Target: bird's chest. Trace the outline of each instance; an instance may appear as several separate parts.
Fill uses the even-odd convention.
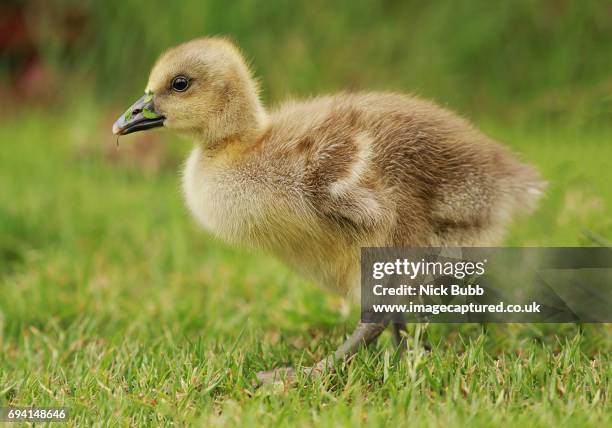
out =
[[[234,177],[230,177],[227,171],[223,171],[220,166],[212,162],[208,162],[201,154],[199,150],[195,149],[187,160],[183,176],[183,192],[188,207],[191,213],[201,226],[223,239],[231,241],[240,240],[241,235],[248,233],[246,228],[250,222],[249,218],[252,214],[249,206],[249,202],[245,196],[244,186],[237,183]]]
[[[201,155],[199,149],[195,149],[187,160],[183,178],[183,190],[187,204],[192,214],[201,225],[212,233],[229,242],[268,247],[275,241],[285,240],[292,234],[291,230],[303,226],[305,208],[299,206],[299,200],[286,194],[292,186],[290,182],[282,183],[272,183],[268,178],[258,175],[259,168],[255,167],[246,168],[233,166],[217,160],[209,161]],[[300,213],[297,219],[294,213]]]
[[[186,163],[183,179],[183,189],[187,204],[192,214],[202,226],[225,241],[268,250],[306,277],[332,288],[344,292],[352,283],[353,269],[358,261],[358,247],[352,247],[325,228],[300,193],[296,181],[289,178],[268,180],[255,176],[245,176],[245,172],[235,168],[220,168],[213,162],[209,162],[195,149]],[[268,170],[267,177],[271,175]]]

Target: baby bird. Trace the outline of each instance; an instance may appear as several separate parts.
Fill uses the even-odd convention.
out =
[[[258,86],[239,50],[225,38],[202,38],[185,43],[163,53],[151,71],[144,95],[117,120],[112,129],[117,136],[162,126],[190,137],[195,146],[187,161],[183,177],[184,196],[191,213],[203,227],[227,242],[263,249],[275,255],[305,277],[342,294],[358,292],[360,284],[360,247],[391,246],[483,246],[498,243],[510,219],[533,208],[545,187],[538,173],[457,115],[417,97],[394,93],[360,92],[321,96],[302,101],[289,101],[268,112],[260,102]],[[374,341],[386,327],[383,323],[359,323],[347,341],[332,355],[305,371],[312,376],[322,372],[333,360],[353,355],[360,345]],[[292,368],[283,368],[257,374],[260,383],[296,376]]]

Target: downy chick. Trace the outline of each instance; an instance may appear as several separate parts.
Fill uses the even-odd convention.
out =
[[[200,225],[227,242],[268,250],[308,279],[347,295],[359,289],[361,246],[466,246],[489,245],[499,242],[510,219],[533,208],[544,186],[536,170],[518,161],[507,149],[481,133],[460,117],[427,101],[398,93],[344,93],[285,103],[268,113],[260,101],[258,86],[238,49],[224,38],[205,38],[187,42],[164,53],[153,67],[143,96],[113,125],[113,132],[120,135],[161,126],[188,136],[195,144],[184,171],[183,188],[188,207]],[[332,359],[351,356],[361,344],[375,340],[385,328],[385,324],[359,323],[350,338],[331,356],[317,363],[308,373],[319,374]],[[279,369],[257,374],[260,381],[267,382],[282,376],[294,377],[293,369]]]

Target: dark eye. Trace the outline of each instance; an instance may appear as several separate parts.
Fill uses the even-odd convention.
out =
[[[189,87],[189,83],[190,83],[188,78],[184,76],[176,76],[172,81],[171,86],[174,91],[178,92],[182,92],[184,91]]]

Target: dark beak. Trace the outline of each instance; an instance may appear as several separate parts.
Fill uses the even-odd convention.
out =
[[[163,126],[165,117],[157,112],[155,109],[152,93],[147,93],[139,99],[120,117],[116,121],[113,126],[113,134],[118,135],[123,135],[156,127]]]

